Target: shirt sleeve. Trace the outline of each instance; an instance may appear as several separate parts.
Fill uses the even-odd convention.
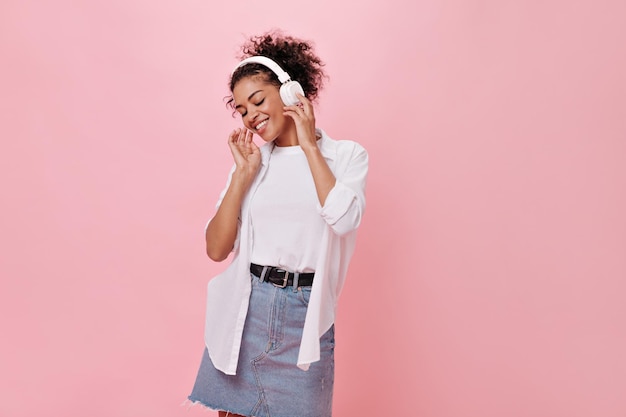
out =
[[[341,236],[357,229],[360,224],[365,208],[365,189],[368,170],[368,155],[365,149],[361,146],[355,143],[348,161],[346,169],[341,175],[336,175],[336,183],[329,193],[322,207],[318,202],[318,211],[322,217],[335,233]]]

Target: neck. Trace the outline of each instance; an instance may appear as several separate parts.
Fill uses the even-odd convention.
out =
[[[282,134],[277,137],[274,141],[275,145],[280,147],[295,146],[299,145],[295,124],[292,120],[288,129]]]

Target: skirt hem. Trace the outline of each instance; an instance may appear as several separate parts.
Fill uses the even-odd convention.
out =
[[[180,406],[186,406],[187,408],[191,408],[198,405],[207,410],[215,411],[219,411],[236,414],[243,416],[250,417],[255,417],[251,415],[244,412],[226,409],[226,408],[216,406],[208,404],[201,400],[193,399],[190,395]]]

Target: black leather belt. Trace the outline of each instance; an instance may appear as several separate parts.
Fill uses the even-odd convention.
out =
[[[295,274],[291,272],[275,267],[266,267],[252,263],[250,264],[250,272],[264,281],[269,282],[278,287],[283,288],[289,286],[293,286],[294,282]],[[314,273],[298,273],[298,281],[297,285],[300,287],[304,287],[311,286],[314,278]],[[265,276],[262,278],[263,269],[266,268]]]

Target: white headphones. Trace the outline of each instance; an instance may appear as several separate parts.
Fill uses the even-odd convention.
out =
[[[279,91],[282,100],[285,105],[290,106],[298,104],[299,100],[295,93],[301,93],[304,97],[304,92],[299,82],[291,80],[290,76],[274,61],[269,58],[262,56],[253,56],[243,60],[237,65],[233,71],[233,73],[239,68],[250,63],[257,63],[266,66],[275,73],[282,84]]]

